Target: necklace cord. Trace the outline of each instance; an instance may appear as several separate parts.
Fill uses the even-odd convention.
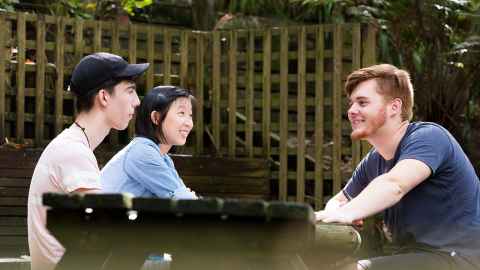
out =
[[[75,121],[74,124],[80,128],[85,136],[89,147],[91,150],[91,147],[89,139],[85,131],[85,128],[83,127]]]

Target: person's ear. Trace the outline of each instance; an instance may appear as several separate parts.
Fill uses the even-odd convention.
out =
[[[156,111],[152,111],[150,115],[152,123],[153,123],[158,126],[160,121],[159,119],[160,119],[159,115],[160,113]]]
[[[108,103],[110,96],[108,92],[104,89],[101,89],[98,93],[97,98],[98,96],[99,102],[102,106],[106,106]]]
[[[394,115],[403,113],[402,112],[402,104],[403,104],[401,99],[399,98],[394,98],[391,102],[391,108],[392,112]]]

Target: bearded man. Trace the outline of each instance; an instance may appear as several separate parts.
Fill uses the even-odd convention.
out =
[[[350,269],[480,269],[480,185],[479,180],[471,163],[454,137],[444,128],[438,124],[426,122],[411,122],[413,103],[413,89],[408,72],[387,64],[381,64],[357,70],[348,76],[345,87],[350,103],[348,115],[353,130],[351,134],[353,140],[367,140],[373,147],[356,168],[351,178],[343,189],[328,202],[324,210],[316,213],[317,222],[333,222],[353,224],[365,218],[384,211],[384,224],[398,250],[392,255],[361,260]]]

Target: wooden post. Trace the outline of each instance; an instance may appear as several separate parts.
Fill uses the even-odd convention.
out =
[[[147,91],[148,91],[153,88],[154,84],[154,66],[155,58],[154,60],[155,52],[155,46],[154,48],[155,40],[155,35],[154,26],[148,26],[147,31],[147,62],[150,63],[150,67],[147,69],[146,74],[146,85]]]
[[[165,85],[169,85],[171,84],[171,80],[170,75],[171,77],[171,34],[169,29],[165,28],[164,30],[163,45],[163,75],[164,83]]]
[[[46,61],[45,52],[46,33],[45,22],[45,16],[38,16],[36,26],[37,30],[36,37],[36,77],[35,100],[35,146],[43,146],[44,128],[44,118],[45,84],[45,65]]]
[[[220,115],[220,108],[221,94],[220,90],[221,86],[221,57],[220,34],[218,31],[214,31],[212,37],[213,40],[212,51],[212,100],[211,104],[212,110],[212,129],[214,144],[217,150],[217,154],[221,156],[220,124],[221,126]]]
[[[203,138],[204,132],[204,75],[205,77],[204,71],[205,61],[204,63],[205,51],[205,40],[202,33],[198,33],[196,36],[196,59],[195,63],[196,75],[196,87],[195,91],[196,103],[195,121],[196,149],[196,155],[201,155],[203,152],[203,146],[204,140]]]
[[[333,99],[332,97],[333,105],[333,119],[332,132],[333,136],[332,167],[333,190],[333,194],[338,193],[341,189],[342,180],[341,169],[342,131],[342,91],[343,87],[342,82],[342,74],[343,70],[342,66],[343,50],[343,28],[341,24],[335,24],[333,36],[334,41],[333,46]]]
[[[316,34],[316,40],[315,59],[316,63],[315,82],[315,151],[315,193],[316,202],[315,200],[315,209],[319,210],[319,209],[323,208],[324,179],[323,170],[323,154],[324,132],[324,82],[325,78],[324,73],[324,27],[319,25]]]
[[[17,80],[16,82],[17,86],[16,99],[17,103],[16,118],[16,135],[17,143],[23,143],[24,141],[25,106],[25,70],[26,36],[26,17],[25,13],[17,13],[17,40],[18,44],[17,51]]]
[[[229,64],[228,74],[228,110],[228,154],[231,158],[235,156],[236,146],[236,116],[237,82],[237,43],[237,33],[231,30],[229,38],[230,43],[229,44],[228,60]]]
[[[120,54],[120,40],[119,25],[116,23],[112,23],[112,53],[118,55]],[[113,146],[117,146],[119,143],[119,138],[118,131],[114,129],[113,128],[110,132],[109,136],[110,144]]]
[[[305,202],[305,151],[306,115],[306,31],[305,27],[301,27],[298,36],[298,57],[297,62],[298,66],[297,103],[297,173],[296,177],[297,187],[297,191],[296,198],[297,202]]]
[[[57,17],[56,45],[55,49],[56,53],[55,60],[56,58],[56,75],[57,73],[55,88],[55,135],[59,134],[63,129],[63,102],[64,80],[64,19],[61,17]]]
[[[246,71],[247,77],[246,93],[245,110],[246,119],[245,126],[245,132],[246,152],[248,157],[253,157],[254,153],[253,141],[254,121],[254,90],[255,72],[254,68],[255,40],[255,31],[249,31],[248,34],[247,57]]]
[[[369,26],[368,24],[366,36],[364,39],[363,46],[363,53],[362,66],[365,67],[373,65],[376,63],[376,32],[377,30],[374,25],[370,24]],[[366,141],[362,141],[362,156],[364,156],[370,151],[371,147],[371,145]]]
[[[287,28],[282,28],[280,36],[280,133],[280,159],[279,182],[279,199],[285,201],[287,200],[288,192],[287,188],[288,182],[288,150],[287,146],[288,132],[288,46],[289,40]]]
[[[102,22],[100,21],[95,21],[94,24],[94,34],[93,47],[94,53],[102,51],[102,45],[101,41],[102,33]]]
[[[0,31],[0,139],[2,144],[7,135],[6,130],[6,108],[5,104],[6,94],[6,74],[5,70],[6,60],[6,40],[7,38],[6,31]],[[0,25],[5,26],[6,24],[6,17],[5,13],[0,13]]]
[[[79,19],[75,19],[75,37],[74,46],[75,62],[78,63],[82,59],[83,55],[83,49],[84,45],[83,36],[83,31],[84,25],[83,20]],[[74,117],[76,116],[77,112],[76,104],[77,100],[75,95],[73,95],[74,109]]]
[[[361,33],[360,24],[353,24],[352,29],[352,71],[359,69],[361,65]],[[361,157],[361,145],[359,140],[354,140],[351,145],[352,149],[352,170],[354,170],[360,161]]]
[[[181,38],[180,55],[181,59],[180,66],[180,85],[185,88],[189,87],[188,86],[188,78],[189,56],[189,32],[185,31],[181,31]]]
[[[263,87],[262,108],[262,132],[263,144],[262,142],[264,157],[270,158],[271,148],[270,141],[271,123],[270,125],[271,117],[271,53],[271,29],[269,28],[264,31],[263,36],[263,58],[262,83]]]
[[[135,24],[129,24],[129,34],[128,49],[128,53],[129,63],[134,64],[136,63],[137,53],[136,54],[137,48],[137,28]],[[133,138],[135,133],[135,118],[130,121],[128,128],[128,136],[129,140]]]

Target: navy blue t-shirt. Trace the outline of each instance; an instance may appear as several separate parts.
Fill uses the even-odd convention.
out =
[[[414,159],[425,163],[431,170],[430,177],[411,190],[396,204],[385,210],[384,221],[391,232],[395,242],[401,245],[424,244],[447,251],[457,251],[469,253],[480,248],[480,185],[479,180],[470,162],[458,143],[448,131],[439,125],[426,122],[409,123],[408,128],[397,149],[393,159],[385,160],[375,149],[371,150],[354,171],[352,177],[343,190],[344,194],[350,199],[355,197],[376,177],[387,172],[398,162],[405,159]]]

